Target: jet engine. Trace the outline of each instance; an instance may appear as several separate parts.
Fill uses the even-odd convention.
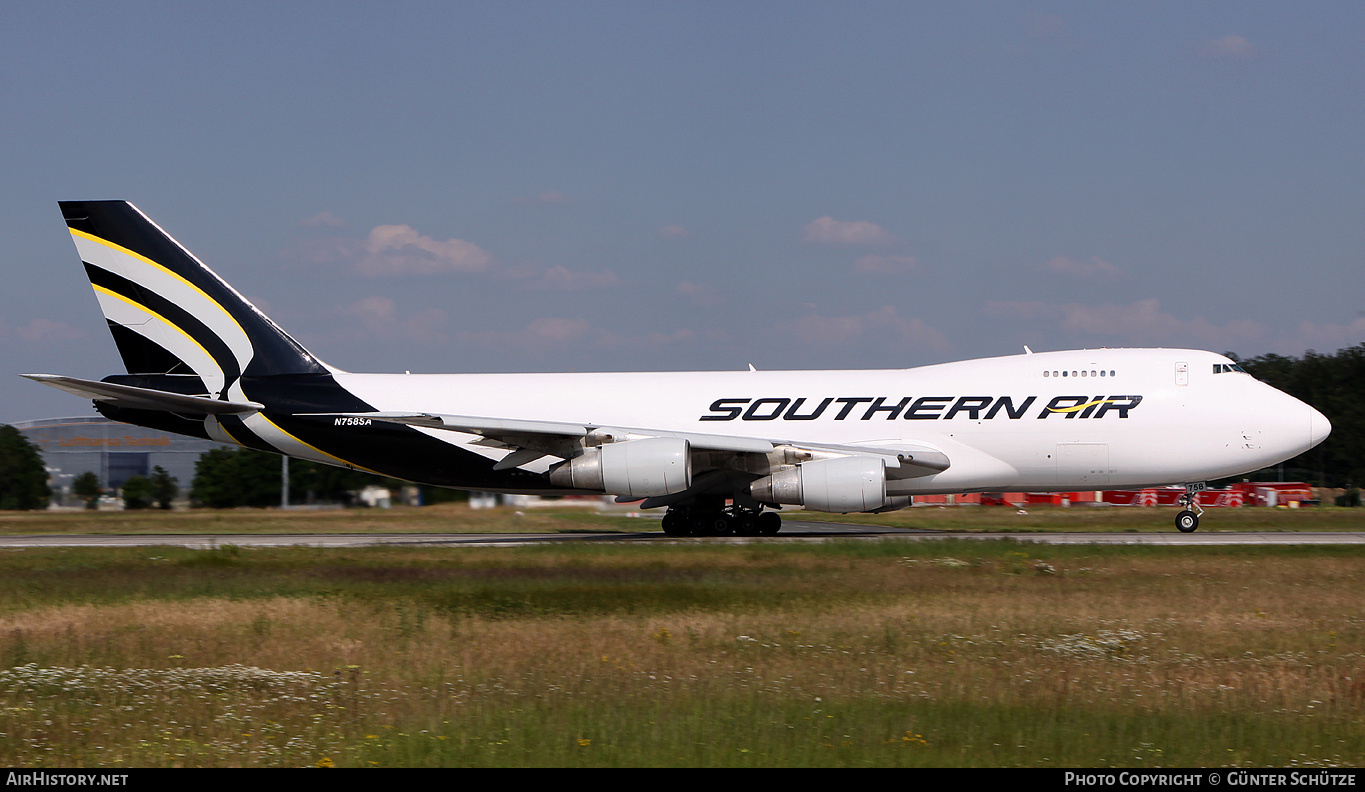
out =
[[[578,489],[603,491],[613,495],[633,497],[653,497],[681,492],[692,485],[690,443],[684,439],[661,437],[606,444],[557,465],[550,470],[550,481],[556,485]]]
[[[750,483],[751,496],[760,502],[799,505],[814,511],[845,513],[890,511],[910,506],[910,497],[886,495],[885,461],[877,456],[850,456],[805,462],[789,469],[779,471]]]

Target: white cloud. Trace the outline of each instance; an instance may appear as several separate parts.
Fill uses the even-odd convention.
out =
[[[611,334],[604,338],[604,346],[619,348],[623,347],[637,349],[654,349],[691,341],[699,336],[691,328],[681,328],[672,332],[654,331],[638,337],[627,337]]]
[[[784,335],[789,334],[804,342],[836,345],[848,342],[860,336],[863,330],[864,321],[862,316],[850,316],[834,317],[812,314],[796,320],[779,324],[779,331]]]
[[[535,342],[558,344],[565,344],[579,341],[591,330],[591,326],[587,319],[572,319],[548,317],[544,317],[533,320],[522,333],[525,339]]]
[[[364,241],[332,237],[301,240],[282,252],[284,258],[311,264],[349,264],[361,275],[372,277],[412,275],[431,275],[454,272],[471,274],[486,273],[521,282],[525,288],[569,292],[608,288],[618,285],[620,278],[612,271],[580,272],[558,265],[545,268],[532,264],[502,265],[489,253],[474,243],[452,238],[442,241],[421,234],[408,225],[382,225],[372,229]]]
[[[441,329],[447,321],[447,314],[439,309],[427,309],[406,317],[400,317],[395,302],[390,298],[372,294],[338,310],[341,314],[359,324],[367,334],[388,338],[394,338],[409,342],[438,343],[445,339]]]
[[[917,317],[911,318],[899,316],[897,310],[891,306],[886,306],[864,316],[870,330],[877,334],[889,333],[901,341],[917,347],[941,350],[950,347],[947,337]]]
[[[583,343],[593,330],[587,319],[574,319],[558,317],[542,317],[534,320],[521,330],[508,332],[490,330],[458,332],[454,334],[455,342],[487,346],[520,348],[534,351],[561,350],[566,347]]]
[[[623,336],[595,326],[585,318],[541,317],[532,321],[520,330],[507,331],[489,330],[460,332],[452,335],[456,343],[537,353],[561,354],[569,350],[655,350],[690,342],[699,337],[696,332],[688,328],[681,328],[671,332],[652,331],[640,336]]]
[[[890,256],[868,255],[858,258],[854,265],[855,271],[873,274],[899,274],[919,270],[919,262],[915,257],[907,256]]]
[[[1339,349],[1365,343],[1365,317],[1361,317],[1348,324],[1320,324],[1307,321],[1302,322],[1294,333],[1288,334],[1290,341],[1282,342],[1281,347],[1277,350],[1283,354],[1299,354],[1308,349],[1312,349],[1325,353],[1334,352]]]
[[[529,284],[531,288],[555,291],[580,291],[606,288],[616,285],[619,279],[615,274],[609,271],[595,272],[579,272],[570,270],[562,266],[556,265],[545,270]]]
[[[1095,256],[1085,261],[1064,257],[1055,257],[1044,264],[1043,269],[1053,273],[1084,278],[1113,276],[1120,274],[1121,270],[1112,264]]]
[[[43,318],[37,318],[22,326],[14,328],[14,334],[24,340],[41,343],[71,341],[77,341],[87,338],[86,333],[68,324]]]
[[[813,221],[805,226],[802,241],[806,243],[848,245],[874,245],[885,244],[895,241],[894,236],[876,224],[866,221],[838,221],[829,216],[824,216]]]
[[[1056,304],[1039,302],[1005,301],[990,301],[984,308],[985,313],[995,317],[1045,322],[1074,337],[1085,339],[1116,339],[1139,346],[1166,345],[1220,350],[1253,347],[1268,335],[1268,329],[1260,323],[1249,320],[1233,320],[1219,326],[1201,317],[1183,318],[1161,311],[1158,299],[1150,298],[1127,305],[1110,304],[1088,305],[1077,303]]]
[[[565,194],[555,191],[546,191],[534,196],[524,197],[514,199],[514,203],[525,205],[560,205],[569,203],[571,199]]]
[[[834,317],[811,314],[793,321],[780,323],[776,328],[779,333],[809,343],[835,346],[848,343],[865,336],[887,336],[915,348],[945,350],[951,346],[945,335],[920,319],[900,316],[895,306],[885,306],[874,311],[860,315]]]
[[[1231,34],[1221,38],[1205,42],[1197,48],[1198,53],[1206,57],[1223,58],[1252,58],[1258,54],[1256,48],[1246,39],[1239,35]]]
[[[333,237],[299,239],[279,253],[286,260],[311,265],[320,265],[341,263],[352,264],[364,255],[364,243],[358,240]]]
[[[715,306],[724,302],[724,294],[711,284],[685,281],[679,283],[676,289],[677,293],[685,297],[695,305],[704,306]]]
[[[326,211],[322,211],[300,221],[301,225],[312,228],[319,227],[345,227],[345,222],[331,213]]]
[[[411,226],[398,224],[375,226],[364,240],[327,237],[299,240],[280,253],[285,259],[310,264],[337,264],[352,266],[358,274],[370,277],[464,273],[469,274],[484,273],[519,282],[527,289],[569,292],[609,288],[618,285],[620,278],[613,272],[606,270],[594,272],[575,271],[561,265],[543,267],[528,263],[504,265],[476,244],[455,238],[440,240],[421,234]]]
[[[415,274],[436,274],[444,272],[483,272],[494,262],[492,256],[475,244],[454,238],[441,241],[422,235],[408,225],[381,225],[372,229],[364,245],[364,255],[357,264],[358,271],[368,276]]]
[[[376,330],[391,324],[394,320],[396,313],[396,304],[392,299],[381,296],[368,296],[342,309],[344,314],[359,321],[366,329]]]

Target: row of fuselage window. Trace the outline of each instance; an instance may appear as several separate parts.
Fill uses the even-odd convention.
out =
[[[1057,371],[1043,371],[1043,377],[1107,377],[1111,377],[1116,376],[1116,372],[1112,370],[1107,371],[1103,370],[1095,371],[1097,370],[1063,371]]]

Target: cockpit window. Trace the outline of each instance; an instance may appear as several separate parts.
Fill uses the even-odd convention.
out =
[[[1236,372],[1247,373],[1240,365],[1235,364],[1215,363],[1213,366],[1213,373],[1215,374]]]

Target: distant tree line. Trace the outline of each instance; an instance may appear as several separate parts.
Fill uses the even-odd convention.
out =
[[[92,471],[86,471],[76,476],[72,483],[72,493],[81,500],[86,509],[93,510],[97,508],[98,502],[104,491],[97,474]]]
[[[191,505],[213,508],[280,506],[282,491],[282,461],[280,455],[246,448],[219,448],[200,454],[190,492]],[[403,486],[405,482],[369,473],[292,458],[289,464],[290,504],[301,504],[314,502],[351,504],[354,493],[370,485],[394,488]]]
[[[121,491],[126,509],[143,509],[155,507],[164,510],[172,509],[172,502],[179,492],[178,480],[160,466],[154,466],[150,476],[135,475],[124,481]]]
[[[1305,480],[1320,486],[1358,488],[1365,484],[1365,343],[1327,355],[1308,350],[1301,359],[1270,354],[1245,359],[1226,353],[1253,376],[1315,407],[1332,422],[1331,435],[1319,446],[1278,466],[1244,476],[1256,480],[1273,480],[1282,470],[1286,480]]]
[[[260,507],[280,506],[281,494],[281,456],[246,448],[218,448],[201,454],[189,493],[191,505],[211,508]],[[46,508],[52,495],[40,449],[13,426],[0,425],[0,510],[29,510]],[[296,459],[290,459],[290,498],[293,505],[313,502],[351,504],[358,491],[372,484],[392,489],[406,486],[405,482],[368,473]],[[118,492],[126,509],[170,509],[180,490],[177,479],[157,465],[148,476],[135,475],[124,481]],[[95,509],[107,491],[95,472],[87,471],[73,477],[72,494],[89,509]],[[423,503],[463,499],[467,494],[451,490],[423,487]]]
[[[19,430],[10,425],[0,425],[0,510],[28,510],[45,508],[51,495],[47,473],[38,447],[23,436]]]

